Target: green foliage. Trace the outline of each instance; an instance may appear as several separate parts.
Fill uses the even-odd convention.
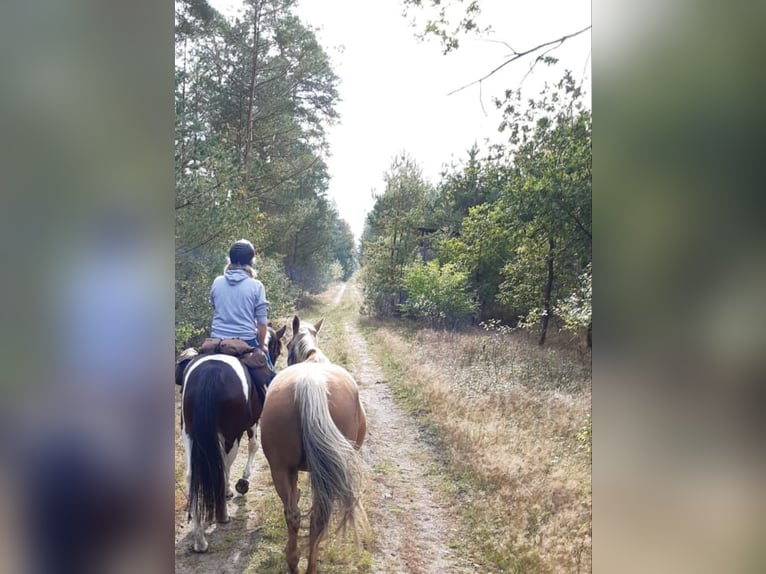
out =
[[[176,343],[175,348],[176,353],[178,353],[189,346],[193,346],[193,341],[205,333],[204,329],[195,326],[189,322],[184,321],[178,322],[177,320],[175,330],[175,339]]]
[[[348,281],[357,269],[357,250],[355,240],[352,232],[347,222],[343,220],[336,220],[333,235],[334,235],[332,256],[341,268],[341,272],[338,277],[333,271],[333,280],[339,280]]]
[[[262,258],[257,264],[257,272],[258,278],[264,285],[266,289],[266,294],[269,301],[269,317],[276,317],[289,316],[294,310],[294,303],[298,296],[297,289],[289,279],[285,273],[284,266],[279,260],[270,258]]]
[[[428,218],[427,206],[433,198],[433,191],[423,178],[420,167],[407,155],[403,154],[395,159],[385,176],[386,188],[378,197],[372,211],[368,214],[362,241],[362,260],[364,267],[362,278],[364,282],[365,304],[369,309],[382,316],[396,314],[404,300],[403,281],[405,267],[416,259]]]
[[[405,315],[418,319],[424,319],[432,325],[454,328],[461,322],[467,320],[476,311],[475,295],[471,290],[467,273],[459,270],[455,264],[450,263],[440,266],[436,260],[428,263],[416,262],[406,267],[403,280],[403,287],[406,294],[406,300],[400,307]]]
[[[513,247],[507,218],[503,210],[496,204],[487,203],[470,208],[468,214],[462,221],[459,235],[445,239],[440,246],[439,259],[442,263],[454,262],[469,275],[477,295],[481,318],[487,318],[498,315],[509,316],[511,309],[498,306],[497,295],[503,277],[501,272],[505,263],[510,257]]]
[[[467,217],[471,208],[486,203],[493,203],[498,197],[502,184],[500,180],[504,175],[492,162],[480,157],[480,150],[475,144],[467,152],[468,156],[464,165],[454,165],[442,174],[433,208],[436,226],[440,227],[450,236],[459,233],[464,218]]]
[[[230,243],[245,236],[255,244],[260,277],[266,288],[272,315],[289,314],[299,293],[319,291],[333,279],[333,261],[339,261],[347,278],[355,269],[353,236],[325,195],[328,186],[325,129],[337,119],[337,79],[327,56],[314,35],[294,14],[295,0],[256,0],[248,3],[243,17],[229,22],[203,1],[187,0],[176,3],[175,142],[176,216],[176,312],[178,341],[208,329],[211,315],[208,299],[211,280],[222,271]]]
[[[331,265],[330,272],[331,281],[339,281],[343,280],[344,272],[343,268],[339,261],[335,260]]]
[[[563,79],[553,88],[546,89],[538,100],[521,105],[518,94],[508,93],[505,102],[497,102],[504,111],[504,128],[510,132],[511,149],[505,151],[513,161],[511,177],[499,199],[498,206],[506,215],[514,249],[501,272],[504,279],[499,288],[498,300],[522,311],[526,325],[533,325],[537,319],[543,319],[543,329],[556,308],[567,309],[559,304],[580,289],[581,277],[592,260],[591,114],[581,107],[579,88],[567,72]]]
[[[423,30],[417,35],[420,40],[433,36],[440,40],[444,55],[458,48],[460,44],[460,37],[465,34],[479,34],[491,31],[491,27],[481,25],[479,19],[481,12],[479,0],[404,0],[404,4],[407,15],[411,16],[414,12],[413,8],[419,9],[428,8],[425,23],[421,24]]]
[[[545,89],[538,98],[523,103],[519,92],[508,91],[502,101],[495,102],[504,114],[500,129],[509,135],[507,144],[495,146],[483,157],[476,146],[469,150],[466,162],[445,171],[435,191],[422,184],[408,157],[395,162],[387,177],[387,186],[369,215],[362,244],[366,307],[382,316],[399,311],[436,322],[454,312],[439,290],[440,270],[451,269],[454,276],[463,278],[465,291],[475,297],[478,320],[498,319],[530,328],[541,324],[541,344],[551,316],[558,314],[566,328],[575,330],[591,323],[592,230],[591,141],[591,115],[582,105],[580,88],[567,71],[557,85]]]
[[[564,328],[576,333],[579,329],[587,327],[592,321],[592,265],[589,263],[586,270],[580,275],[580,287],[566,298],[559,302],[555,309],[556,315],[562,319],[564,323]]]

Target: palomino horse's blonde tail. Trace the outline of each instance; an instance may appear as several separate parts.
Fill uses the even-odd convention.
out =
[[[331,417],[328,406],[327,387],[323,376],[315,373],[309,373],[296,380],[295,398],[300,407],[303,435],[303,444],[313,496],[311,519],[317,528],[319,541],[326,532],[332,513],[337,510],[340,515],[339,529],[349,526],[353,528],[364,527],[367,523],[359,498],[362,473],[362,464],[354,445],[338,430]]]

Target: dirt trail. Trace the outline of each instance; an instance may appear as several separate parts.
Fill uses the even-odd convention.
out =
[[[370,469],[371,484],[375,491],[376,506],[367,509],[376,537],[377,548],[373,555],[374,572],[422,574],[472,571],[460,565],[449,543],[451,538],[456,537],[456,527],[448,510],[451,502],[440,497],[435,487],[440,477],[431,471],[435,463],[431,449],[422,439],[417,424],[397,406],[380,367],[370,355],[366,341],[351,321],[345,321],[346,332],[358,358],[359,367],[353,373],[360,387],[362,401],[368,414],[369,428],[367,438],[361,452]]]
[[[356,358],[353,374],[360,387],[361,397],[368,416],[368,433],[361,452],[368,469],[367,513],[373,531],[372,566],[370,572],[392,574],[466,573],[475,571],[471,565],[458,558],[449,542],[461,538],[450,508],[452,502],[439,494],[438,481],[445,480],[432,470],[435,464],[432,448],[421,436],[417,424],[396,405],[381,368],[370,354],[366,341],[350,318],[343,321],[345,331]],[[212,527],[220,532],[211,534],[211,553],[194,556],[189,550],[189,526],[185,522],[176,526],[176,573],[243,573],[247,566],[247,557],[260,538],[258,510],[265,498],[274,495],[257,486],[244,497],[236,496],[229,504],[232,523]],[[327,299],[335,306],[347,297],[359,298],[357,287],[342,284],[335,293],[328,293]],[[240,476],[246,459],[246,441],[243,441],[232,471],[233,482]],[[268,466],[259,448],[254,467],[254,475],[268,475]],[[214,553],[212,541],[221,536],[221,530],[226,544]]]

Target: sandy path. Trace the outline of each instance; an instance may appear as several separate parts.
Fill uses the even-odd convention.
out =
[[[450,502],[440,497],[434,487],[440,478],[429,470],[434,465],[433,454],[420,437],[418,427],[395,403],[390,388],[383,380],[381,369],[370,355],[365,340],[351,323],[345,325],[350,340],[360,360],[360,368],[354,373],[360,386],[362,399],[369,419],[369,432],[362,451],[363,457],[370,467],[370,477],[376,503],[373,508],[368,508],[370,521],[376,533],[377,546],[373,553],[374,571],[384,573],[437,573],[472,571],[460,567],[449,545],[450,537],[459,536],[448,511]]]

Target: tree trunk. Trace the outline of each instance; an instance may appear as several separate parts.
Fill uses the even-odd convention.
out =
[[[549,251],[546,259],[547,269],[547,279],[545,287],[543,305],[545,314],[542,319],[542,324],[541,333],[539,341],[539,345],[542,346],[545,341],[550,317],[552,313],[551,304],[551,299],[554,277],[554,269],[553,262],[555,243],[553,239],[549,239]]]
[[[243,195],[247,197],[247,190],[249,179],[249,159],[251,151],[253,139],[253,112],[255,104],[255,99],[258,57],[258,45],[259,41],[261,4],[260,0],[253,0],[254,14],[254,19],[253,58],[251,79],[249,93],[249,98],[247,112],[247,120],[245,128],[247,133],[245,140],[245,147],[243,157],[243,174],[242,178],[243,186]]]

